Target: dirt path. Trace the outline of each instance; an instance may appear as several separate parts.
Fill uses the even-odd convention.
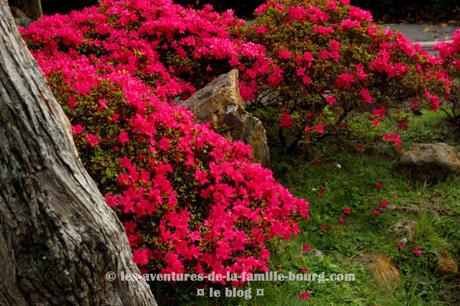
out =
[[[426,24],[381,24],[383,27],[402,32],[406,36],[411,40],[415,42],[429,42],[450,40],[457,26],[446,24],[439,24],[434,25]]]

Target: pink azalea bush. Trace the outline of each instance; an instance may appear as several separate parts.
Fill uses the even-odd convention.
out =
[[[270,253],[266,242],[277,238],[288,239],[299,231],[297,220],[308,217],[308,203],[291,195],[288,190],[274,180],[270,171],[254,163],[248,146],[240,142],[232,142],[215,133],[205,124],[196,124],[191,113],[182,106],[175,105],[175,99],[188,96],[196,89],[189,79],[203,77],[200,73],[211,72],[223,62],[229,64],[221,69],[251,64],[250,68],[242,68],[255,79],[261,74],[269,72],[269,61],[264,61],[263,47],[233,39],[227,29],[239,23],[229,12],[220,15],[209,10],[195,11],[172,4],[169,0],[154,1],[142,0],[102,0],[99,5],[65,16],[57,15],[43,18],[23,31],[23,35],[46,76],[51,88],[70,119],[75,140],[83,163],[106,197],[108,203],[118,214],[125,227],[136,263],[145,271],[215,273],[266,271]],[[253,86],[243,80],[242,86]],[[189,76],[180,78],[185,73]]]
[[[269,95],[261,95],[250,104],[255,107],[271,108],[275,114],[279,111],[281,136],[287,132],[297,138],[294,147],[300,140],[311,142],[325,134],[335,134],[346,128],[346,119],[348,115],[366,114],[370,124],[377,127],[392,109],[397,109],[400,114],[425,108],[436,111],[441,103],[440,96],[449,88],[449,80],[439,71],[438,60],[406,39],[402,34],[379,28],[373,21],[370,13],[357,7],[350,5],[348,0],[270,0],[256,9],[256,18],[245,35],[248,40],[264,45],[277,67],[276,73],[272,74],[266,83],[273,92]],[[400,145],[397,123],[393,132],[385,136],[385,140]]]
[[[456,126],[456,127],[460,127],[460,29],[457,29],[452,38],[452,42],[447,43],[443,42],[438,44],[435,48],[439,51],[439,56],[442,62],[443,69],[440,73],[443,77],[448,78],[450,85],[450,91],[446,94],[447,105],[446,112],[449,117]]]

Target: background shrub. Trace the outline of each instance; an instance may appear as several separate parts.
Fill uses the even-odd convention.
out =
[[[379,28],[373,21],[370,12],[350,5],[348,1],[292,0],[290,1],[270,1],[260,6],[256,11],[257,16],[246,34],[246,39],[265,46],[268,56],[272,58],[278,70],[269,77],[265,85],[274,90],[264,92],[251,102],[251,107],[256,108],[270,109],[271,116],[278,116],[280,124],[280,133],[281,143],[286,150],[293,150],[299,142],[310,142],[325,136],[341,133],[346,129],[346,117],[364,114],[364,118],[369,118],[369,127],[378,126],[383,118],[393,109],[397,109],[396,118],[400,124],[395,124],[393,133],[384,135],[384,139],[399,145],[398,128],[405,128],[407,120],[403,113],[427,108],[436,111],[441,103],[439,96],[446,91],[449,83],[444,74],[439,72],[438,60],[409,41],[400,33]],[[290,144],[286,140],[286,134],[294,139]]]
[[[446,43],[442,42],[437,45],[436,48],[439,52],[442,65],[444,69],[442,73],[449,79],[450,88],[445,98],[447,101],[445,111],[451,121],[454,125],[458,132],[460,129],[460,29],[458,28],[452,38],[452,42]]]

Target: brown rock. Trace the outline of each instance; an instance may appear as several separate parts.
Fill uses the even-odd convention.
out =
[[[265,129],[260,120],[252,115],[244,109],[244,105],[239,91],[238,80],[238,70],[233,70],[228,73],[220,76],[215,79],[206,86],[198,91],[191,97],[183,103],[186,106],[192,111],[195,117],[198,122],[210,122],[212,127],[219,133],[230,139],[243,141],[251,146],[255,160],[269,166],[270,158]]]
[[[441,276],[457,275],[459,271],[457,263],[454,261],[447,250],[442,247],[438,248],[438,254],[439,254],[436,267],[436,273]]]
[[[390,259],[386,256],[382,254],[374,253],[367,254],[363,254],[353,258],[353,261],[364,264],[372,273],[375,278],[380,286],[382,292],[390,292],[394,290],[399,284],[400,280],[400,274],[398,269]]]
[[[390,227],[389,232],[401,238],[407,238],[409,242],[410,241],[414,241],[415,236],[416,222],[408,220],[401,220],[396,223]]]
[[[398,161],[397,166],[423,178],[435,178],[460,173],[460,154],[455,147],[453,147],[445,143],[437,143],[435,144],[417,144],[413,146],[404,153]]]

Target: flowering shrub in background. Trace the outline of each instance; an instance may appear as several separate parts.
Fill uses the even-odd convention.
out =
[[[444,74],[439,72],[438,60],[409,41],[401,34],[379,28],[373,21],[370,13],[357,7],[351,6],[347,0],[293,0],[283,1],[271,0],[256,9],[256,18],[246,34],[247,39],[265,46],[268,54],[278,66],[278,70],[269,77],[267,84],[274,89],[273,93],[254,100],[253,106],[271,107],[274,112],[280,112],[282,132],[288,131],[297,138],[294,147],[302,137],[306,142],[313,141],[325,133],[333,134],[346,128],[346,116],[367,113],[371,124],[377,126],[390,113],[389,109],[397,109],[399,113],[427,108],[436,111],[441,103],[439,96],[447,91],[450,82]],[[399,145],[400,142],[396,126],[394,133],[386,135],[384,139]]]
[[[447,102],[447,106],[446,113],[457,128],[460,128],[460,29],[457,29],[452,38],[452,42],[448,43],[443,42],[438,44],[435,48],[439,51],[439,56],[442,62],[442,65],[444,69],[442,72],[443,76],[448,78],[450,83],[450,90],[447,94],[446,98]]]
[[[84,165],[106,196],[107,204],[115,210],[125,226],[136,263],[145,271],[210,273],[266,271],[270,253],[266,246],[267,241],[278,238],[288,239],[299,231],[297,219],[308,217],[308,202],[294,197],[283,187],[274,180],[270,171],[253,162],[249,147],[241,142],[232,142],[210,130],[208,125],[194,123],[193,116],[186,108],[173,104],[176,98],[190,95],[196,88],[187,80],[206,81],[205,70],[211,75],[229,67],[238,67],[253,77],[250,82],[255,82],[259,75],[270,73],[270,61],[263,58],[264,47],[232,39],[227,29],[241,23],[229,13],[219,15],[209,10],[195,11],[172,4],[169,0],[154,1],[142,0],[102,0],[99,5],[65,16],[57,15],[43,18],[23,31],[23,35],[45,74],[52,90],[71,121],[74,138]],[[242,85],[255,88],[243,80]]]

